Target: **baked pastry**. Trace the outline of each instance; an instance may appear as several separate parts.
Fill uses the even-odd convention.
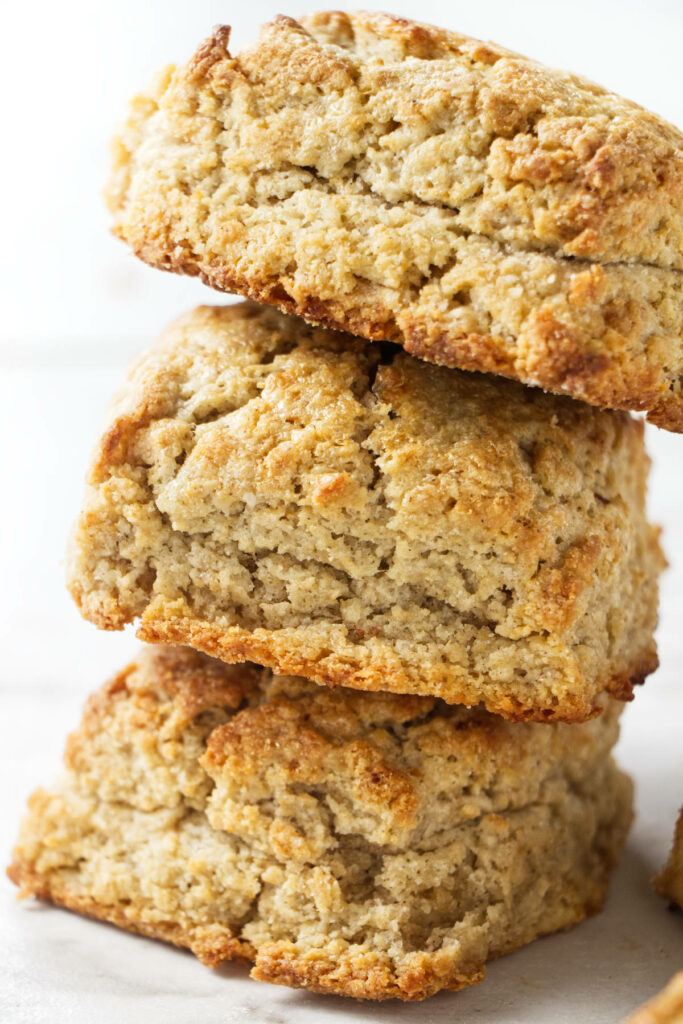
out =
[[[672,847],[667,863],[654,879],[654,885],[656,890],[662,897],[683,908],[683,807],[677,820]]]
[[[674,976],[666,987],[649,1002],[638,1010],[623,1023],[626,1024],[683,1024],[683,971]]]
[[[68,584],[84,616],[102,628],[117,629],[139,617],[141,639],[186,644],[229,662],[248,660],[328,685],[439,696],[452,703],[479,704],[510,718],[582,720],[598,711],[603,690],[629,700],[634,685],[656,666],[655,629],[660,555],[656,533],[645,520],[646,466],[642,424],[622,412],[604,412],[499,378],[462,373],[416,360],[394,345],[380,346],[320,329],[266,307],[246,303],[231,307],[198,309],[171,327],[159,345],[136,364],[95,453],[89,487],[69,555]]]
[[[482,980],[485,960],[513,950],[540,935],[567,928],[599,908],[631,817],[631,784],[609,758],[617,736],[619,705],[612,701],[605,715],[579,726],[508,723],[485,712],[452,707],[434,699],[324,689],[302,679],[279,677],[254,666],[228,666],[183,648],[149,648],[88,702],[81,726],[67,742],[65,777],[52,790],[34,793],[8,874],[23,891],[132,930],[188,947],[207,965],[235,958],[255,962],[251,975],[262,980],[366,999],[421,999],[443,988],[457,989]]]
[[[144,261],[161,268],[198,276],[214,287],[274,304],[309,321],[400,344],[419,357],[463,369],[494,372],[605,407],[647,410],[654,423],[683,431],[683,134],[660,118],[574,75],[556,72],[493,45],[383,14],[324,12],[296,22],[284,16],[265,26],[258,42],[233,59],[228,50],[229,28],[219,28],[185,67],[163,73],[150,93],[138,98],[115,146],[115,166],[108,195],[116,232]]]

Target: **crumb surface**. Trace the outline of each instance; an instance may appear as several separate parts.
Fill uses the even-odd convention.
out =
[[[229,662],[249,660],[328,685],[439,696],[452,703],[479,704],[510,718],[582,720],[599,711],[599,694],[606,690],[624,699],[656,664],[657,576],[662,563],[656,532],[645,520],[646,459],[642,424],[621,412],[605,412],[494,377],[463,373],[418,361],[395,346],[381,346],[320,329],[254,303],[200,309],[174,324],[158,346],[136,363],[95,453],[86,500],[72,541],[68,571],[70,589],[84,616],[103,628],[118,629],[138,618],[141,639],[186,644]]]
[[[498,373],[600,406],[644,410],[660,426],[683,431],[683,134],[653,114],[574,75],[551,70],[499,47],[385,14],[325,12],[297,21],[282,16],[264,27],[257,43],[233,57],[228,50],[229,28],[220,27],[185,66],[162,73],[151,91],[133,101],[130,116],[115,143],[114,168],[108,194],[116,232],[145,262],[166,269],[200,276],[209,284],[371,339],[396,341],[421,358],[460,368]]]
[[[188,947],[207,965],[238,958],[253,963],[252,975],[262,980],[365,999],[421,999],[441,989],[457,989],[481,980],[485,962],[546,933],[569,927],[601,907],[610,871],[623,843],[631,815],[631,784],[609,758],[618,734],[619,705],[612,701],[603,715],[582,725],[510,724],[481,710],[457,709],[431,698],[326,690],[300,678],[280,677],[253,665],[228,666],[185,648],[150,647],[88,701],[81,725],[68,741],[62,780],[32,796],[8,874],[22,891],[138,932]]]

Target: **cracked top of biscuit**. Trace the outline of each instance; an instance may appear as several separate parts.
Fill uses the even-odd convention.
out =
[[[233,57],[228,50],[229,28],[221,26],[177,76],[164,105],[180,119],[194,114],[202,118],[207,142],[214,134],[211,121],[224,103],[225,131],[240,125],[240,142],[265,174],[278,173],[282,198],[301,173],[330,183],[353,174],[355,192],[369,190],[388,204],[420,203],[454,213],[457,228],[519,247],[603,262],[626,261],[683,269],[683,134],[665,120],[579,76],[550,69],[496,45],[386,14],[323,12],[296,20],[282,15],[263,27],[258,42]],[[172,185],[173,151],[165,161]],[[227,170],[239,173],[228,152]],[[251,197],[258,200],[258,182]]]

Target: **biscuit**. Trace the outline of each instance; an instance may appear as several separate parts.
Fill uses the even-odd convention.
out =
[[[626,1020],[622,1024],[683,1024],[683,971],[672,978],[666,988]]]
[[[108,193],[116,232],[144,261],[164,269],[201,276],[209,285],[269,303],[318,323],[373,339],[395,341],[420,358],[464,369],[494,372],[601,406],[648,411],[651,420],[672,430],[683,431],[683,134],[640,107],[570,74],[553,71],[492,45],[383,14],[326,12],[297,22],[281,16],[263,29],[259,42],[233,59],[227,49],[229,29],[219,28],[185,67],[161,75],[151,93],[136,99],[115,147],[115,165]]]
[[[608,756],[618,734],[619,705],[612,701],[605,714],[582,725],[510,724],[483,711],[454,708],[436,699],[326,690],[299,678],[278,677],[254,666],[227,666],[185,648],[152,647],[88,701],[81,727],[67,741],[66,774],[54,789],[33,794],[8,874],[23,891],[140,933],[188,947],[207,965],[234,958],[253,962],[252,975],[261,980],[366,999],[421,999],[441,989],[457,989],[482,980],[487,959],[511,951],[541,935],[570,927],[599,908],[631,818],[631,784]]]
[[[683,908],[683,807],[677,820],[672,847],[667,863],[654,879],[654,886],[656,890],[662,897]]]
[[[141,640],[186,644],[229,662],[251,661],[330,685],[438,696],[452,703],[479,704],[506,717],[581,720],[597,712],[602,690],[629,700],[634,685],[656,666],[657,575],[662,563],[656,534],[645,519],[646,458],[642,425],[623,412],[606,412],[498,378],[463,373],[416,360],[394,345],[380,346],[320,329],[251,302],[229,307],[201,307],[171,327],[159,345],[136,364],[97,449],[68,561],[69,587],[84,616],[102,628],[117,629],[139,617]]]

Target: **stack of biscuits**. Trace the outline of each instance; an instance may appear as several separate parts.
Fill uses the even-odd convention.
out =
[[[232,58],[226,28],[217,29],[186,66],[162,72],[150,93],[137,98],[117,143],[109,197],[116,232],[144,261],[248,298],[239,304],[199,308],[180,320],[134,365],[97,446],[69,556],[69,588],[83,615],[104,630],[132,624],[149,647],[91,699],[66,751],[67,773],[54,789],[34,793],[9,872],[23,892],[191,949],[205,964],[242,958],[257,979],[360,998],[414,1000],[479,981],[486,961],[599,910],[631,819],[631,784],[611,760],[622,703],[656,666],[657,578],[664,561],[645,510],[647,468],[640,410],[662,428],[683,431],[683,135],[659,118],[587,81],[460,35],[384,15],[327,13],[269,23],[256,44]]]

